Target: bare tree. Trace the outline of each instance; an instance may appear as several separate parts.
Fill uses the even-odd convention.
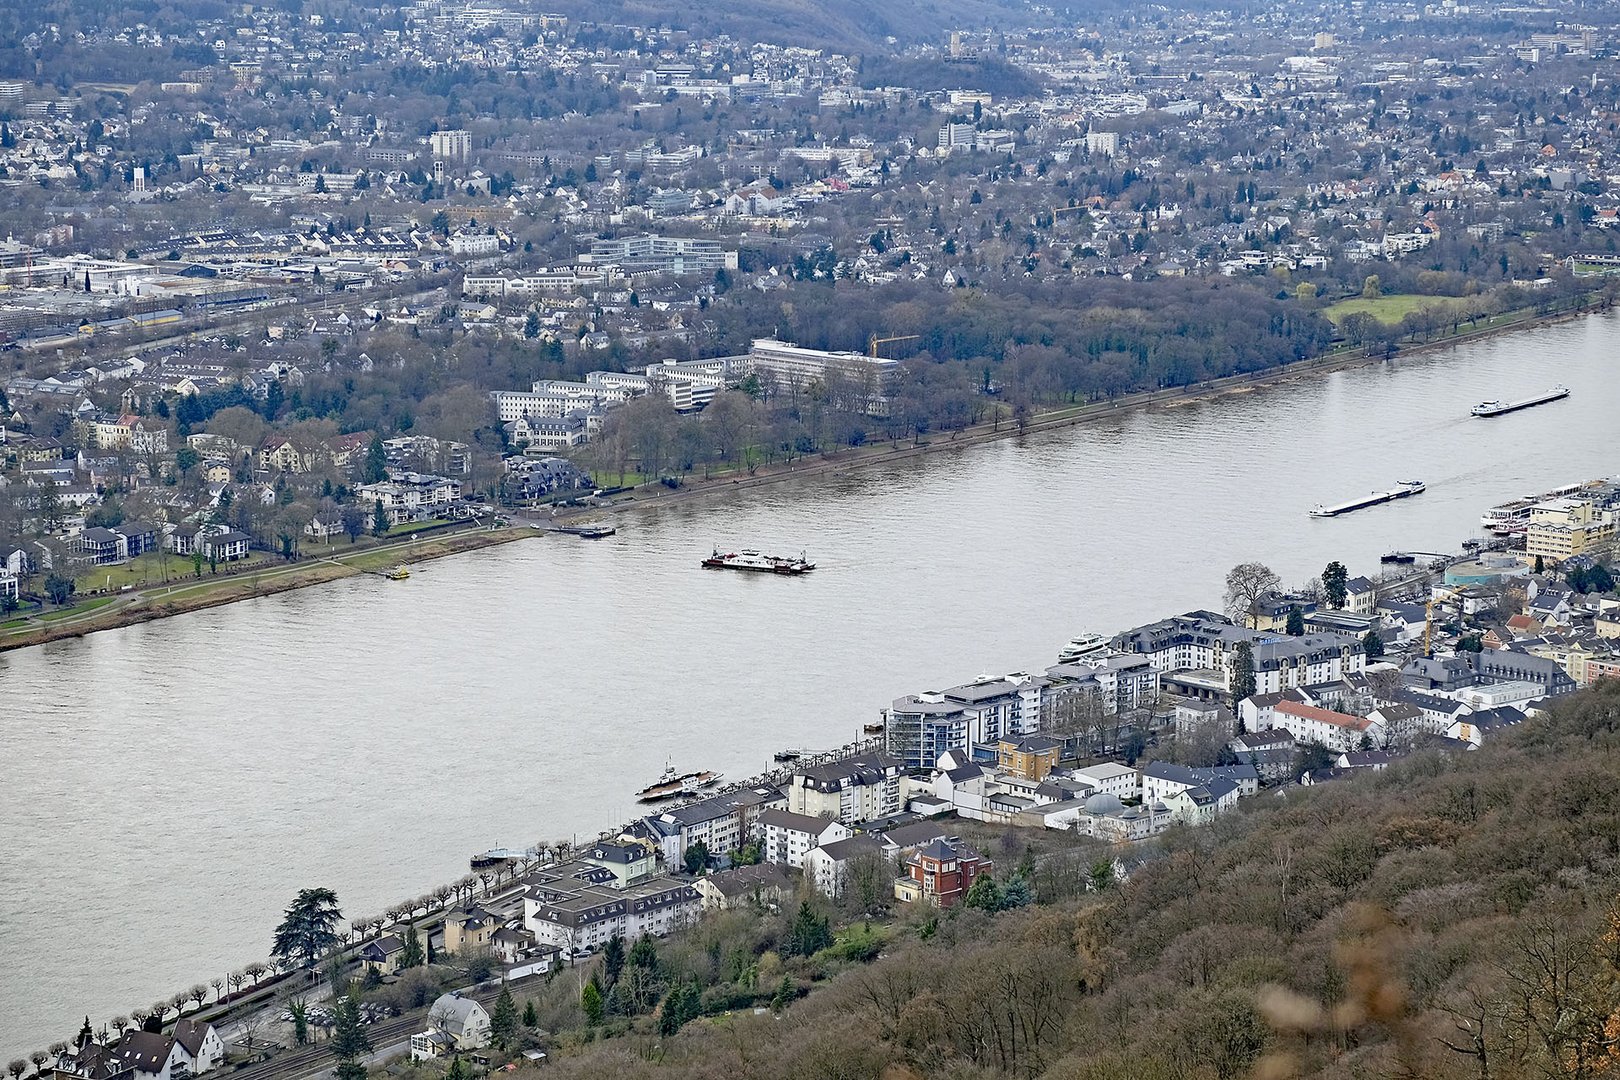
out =
[[[268,973],[269,969],[266,964],[259,962],[254,962],[244,968],[245,973],[250,977],[255,985]]]
[[[29,1055],[29,1059],[33,1064],[37,1075],[43,1075],[43,1065],[48,1060],[49,1056],[46,1051],[36,1050]]]
[[[28,1062],[25,1059],[20,1058],[12,1059],[8,1064],[7,1069],[13,1080],[20,1080],[21,1075],[25,1072],[28,1066]]]
[[[246,981],[246,977],[241,971],[233,971],[226,977],[226,981],[233,995],[237,993]]]
[[[1224,600],[1226,612],[1234,621],[1252,628],[1255,624],[1255,616],[1258,603],[1265,595],[1279,590],[1281,582],[1277,574],[1264,564],[1250,562],[1236,565],[1227,573]]]
[[[191,1000],[195,1002],[196,1006],[200,1010],[207,997],[208,991],[208,985],[203,983],[199,983],[191,986],[188,996]]]
[[[130,1026],[130,1018],[120,1015],[113,1018],[110,1023],[114,1031],[121,1037],[124,1031]]]
[[[253,1056],[255,1043],[259,1041],[264,1028],[265,1020],[263,1011],[254,1009],[245,1011],[237,1026],[239,1043],[250,1060]]]

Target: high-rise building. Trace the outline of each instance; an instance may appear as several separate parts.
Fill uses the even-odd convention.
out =
[[[471,148],[470,132],[463,130],[443,130],[433,132],[430,137],[430,143],[433,156],[438,159],[444,160],[465,161],[469,157]]]

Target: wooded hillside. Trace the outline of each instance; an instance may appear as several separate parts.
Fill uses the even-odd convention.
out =
[[[1050,904],[1035,872],[1036,906],[991,915],[966,908],[897,934],[877,961],[845,969],[784,1013],[700,1019],[662,1040],[650,1028],[555,1056],[554,1076],[637,1078],[1051,1077],[1072,1080],[1269,1077],[1602,1077],[1620,1072],[1620,683],[1610,681],[1473,753],[1423,753],[1375,775],[1253,800],[1254,807],[1203,829],[1179,829],[1151,849],[1120,853],[1128,862],[1146,856],[1124,884]]]

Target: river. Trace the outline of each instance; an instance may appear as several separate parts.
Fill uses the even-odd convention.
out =
[[[1041,669],[1076,632],[1106,632],[1195,607],[1219,607],[1223,574],[1235,562],[1260,559],[1297,584],[1334,559],[1371,574],[1387,549],[1455,551],[1487,504],[1620,469],[1620,312],[1261,389],[1065,429],[626,515],[611,540],[534,539],[420,566],[405,583],[364,577],[0,655],[0,958],[0,1061],[71,1036],[86,1013],[98,1024],[265,955],[282,908],[299,887],[333,886],[350,915],[367,915],[465,873],[467,856],[486,847],[593,833],[634,814],[631,793],[672,763],[753,775],[779,747],[845,744],[893,697],[1007,670]],[[801,580],[703,571],[696,564],[714,545],[808,553],[821,567]],[[1411,477],[1427,480],[1427,494],[1335,519],[1310,519],[1307,509]],[[1574,389],[1569,400],[1486,421],[1467,415],[1477,400],[1537,393],[1560,380]]]

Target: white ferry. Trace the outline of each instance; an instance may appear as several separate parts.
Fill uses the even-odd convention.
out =
[[[1058,656],[1058,663],[1063,664],[1072,663],[1105,650],[1108,646],[1109,639],[1101,635],[1093,633],[1086,633],[1073,638],[1063,647]]]

